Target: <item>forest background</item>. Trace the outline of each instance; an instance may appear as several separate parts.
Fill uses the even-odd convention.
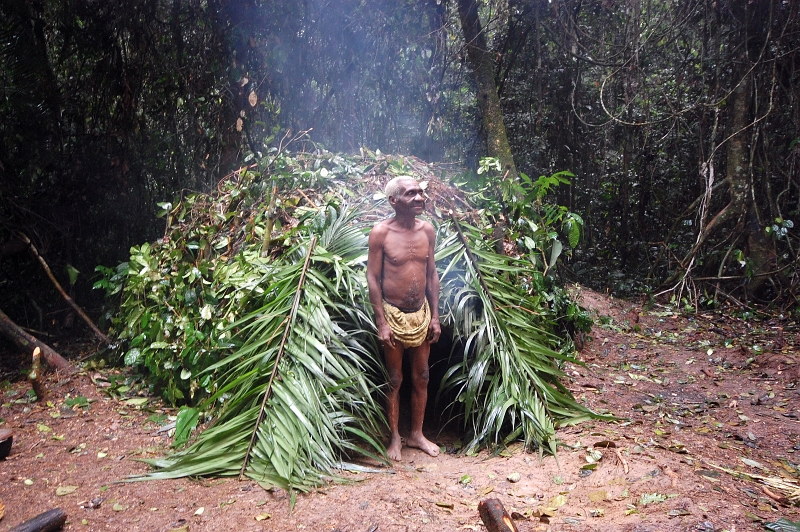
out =
[[[142,0],[137,2],[70,0],[5,0],[0,5],[0,295],[3,310],[19,323],[37,330],[63,329],[69,312],[17,235],[27,234],[77,301],[100,316],[103,294],[91,290],[97,265],[112,266],[128,258],[129,248],[163,235],[158,205],[195,191],[211,191],[250,154],[258,155],[298,137],[292,149],[358,153],[362,148],[409,155],[463,169],[463,181],[508,192],[525,191],[526,178],[571,171],[570,183],[554,189],[554,202],[583,217],[582,241],[559,271],[569,279],[622,295],[661,294],[692,308],[721,304],[768,304],[786,313],[795,308],[797,281],[798,160],[800,5],[785,1],[719,1],[442,0],[374,1]],[[478,175],[479,160],[489,154],[503,163],[496,172]],[[508,229],[514,212],[501,202],[494,220]]]

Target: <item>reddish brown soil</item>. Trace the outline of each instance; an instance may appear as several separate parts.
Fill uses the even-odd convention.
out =
[[[583,289],[580,296],[598,320],[581,356],[586,366],[567,367],[569,388],[591,407],[627,418],[621,422],[592,422],[558,431],[564,445],[556,458],[523,453],[518,445],[497,457],[444,454],[435,459],[411,449],[404,449],[405,461],[386,473],[350,474],[353,485],[330,485],[312,494],[300,495],[291,514],[285,492],[266,492],[251,481],[215,479],[122,483],[123,478],[148,470],[138,459],[159,456],[169,448],[170,435],[157,431],[171,412],[151,397],[143,407],[128,403],[131,396],[112,397],[114,370],[90,369],[68,379],[49,374],[49,403],[28,403],[26,381],[7,383],[2,390],[1,427],[15,431],[11,456],[0,464],[0,498],[6,507],[0,530],[5,530],[50,508],[61,507],[69,516],[65,530],[165,531],[186,523],[189,531],[435,531],[484,530],[477,511],[478,501],[493,496],[517,514],[519,530],[732,531],[763,530],[762,521],[799,520],[795,507],[781,505],[756,483],[713,469],[712,464],[752,473],[797,480],[796,460],[800,460],[800,427],[795,350],[798,340],[795,324],[788,320],[756,321],[713,314],[683,315],[662,306],[646,310]],[[582,469],[593,449],[603,455],[594,471]],[[89,398],[89,407],[67,406],[68,399]]]

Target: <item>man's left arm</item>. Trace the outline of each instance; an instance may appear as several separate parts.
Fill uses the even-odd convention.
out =
[[[432,225],[427,224],[425,230],[427,236],[429,241],[428,257],[426,271],[426,295],[431,313],[431,319],[428,336],[430,343],[436,343],[440,337],[441,329],[439,318],[439,293],[440,287],[438,273],[436,269],[435,258],[435,233]]]

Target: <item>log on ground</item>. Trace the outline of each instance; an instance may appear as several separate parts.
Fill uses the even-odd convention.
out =
[[[59,370],[69,373],[73,373],[73,368],[71,364],[54,350],[46,344],[40,341],[22,329],[17,325],[0,309],[0,333],[13,342],[21,349],[30,355],[33,352],[34,348],[39,347],[43,358],[48,365]]]
[[[518,529],[500,501],[497,499],[487,499],[480,502],[478,506],[479,513],[484,524],[489,532],[518,532]]]
[[[53,532],[61,529],[66,521],[67,517],[66,513],[58,507],[43,513],[9,530],[9,532]]]
[[[4,460],[10,453],[12,447],[13,439],[13,432],[9,429],[0,429],[0,460]]]

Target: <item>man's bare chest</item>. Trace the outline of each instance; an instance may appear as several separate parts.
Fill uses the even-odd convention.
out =
[[[411,233],[390,233],[387,237],[384,243],[384,260],[391,265],[399,267],[408,264],[419,263],[423,264],[427,263],[429,248],[427,236],[423,232],[420,231]]]

